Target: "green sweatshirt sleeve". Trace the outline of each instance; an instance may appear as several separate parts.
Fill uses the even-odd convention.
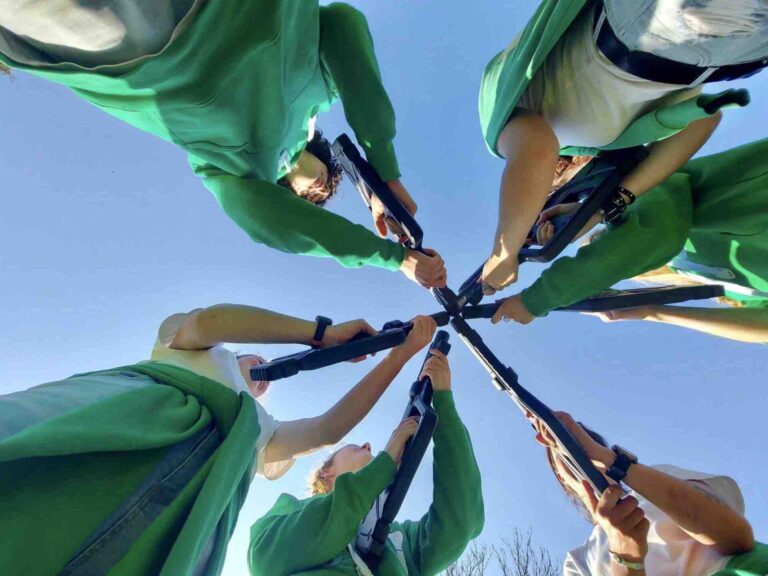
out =
[[[443,570],[460,557],[469,542],[481,533],[484,522],[484,509],[480,474],[473,452],[470,437],[457,412],[451,391],[435,391],[433,401],[438,417],[438,423],[434,436],[433,501],[426,515],[417,522],[408,521],[393,526],[391,531],[403,531],[404,552],[409,576],[432,576]]]
[[[616,226],[610,226],[598,239],[579,249],[574,257],[559,257],[530,287],[522,291],[521,298],[527,309],[536,316],[544,316],[553,309],[571,304],[595,295],[616,283],[665,264],[677,254],[683,247],[692,223],[693,209],[688,176],[676,173],[658,187],[643,196],[627,210],[625,220]]]
[[[205,186],[210,190],[226,214],[255,241],[281,251],[289,253],[333,258],[344,267],[352,268],[368,265],[397,271],[404,257],[404,247],[394,242],[380,238],[363,226],[354,224],[342,217],[298,197],[284,187],[265,181],[241,178],[213,169],[206,169],[203,174]]]
[[[382,452],[359,472],[342,474],[336,479],[334,489],[331,493],[300,501],[287,494],[282,495],[272,509],[252,526],[248,557],[250,571],[253,576],[282,576],[320,566],[338,556],[356,536],[360,522],[364,519],[377,496],[392,482],[397,468],[395,463],[386,452]]]
[[[371,35],[365,17],[359,10],[342,3],[335,3],[320,8],[320,46],[321,58],[339,93],[347,120],[354,131],[359,144],[363,147],[366,157],[385,182],[397,179],[400,173],[393,143],[396,131],[394,110],[383,85]]]

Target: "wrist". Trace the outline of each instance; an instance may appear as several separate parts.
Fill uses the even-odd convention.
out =
[[[333,332],[331,328],[333,321],[329,318],[320,315],[315,318],[314,329],[310,338],[309,344],[313,347],[324,347],[333,341],[331,334]]]
[[[414,354],[402,348],[402,345],[390,350],[385,358],[397,364],[402,368],[414,355]]]
[[[601,472],[605,472],[615,462],[616,454],[611,449],[603,446],[602,445],[592,459],[592,462]]]
[[[611,546],[609,550],[609,554],[613,563],[620,565],[630,570],[638,571],[642,571],[645,569],[644,562],[646,554],[638,550],[626,551],[619,550]]]

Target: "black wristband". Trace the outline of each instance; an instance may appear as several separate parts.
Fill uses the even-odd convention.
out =
[[[609,198],[601,207],[604,213],[603,218],[603,223],[614,223],[623,213],[626,209],[627,203],[621,194],[617,189],[612,197]]]
[[[310,344],[314,347],[318,347],[321,343],[325,333],[327,327],[333,324],[332,319],[320,315],[315,318],[317,326],[313,337]]]
[[[625,204],[628,206],[634,203],[637,199],[635,195],[631,191],[627,189],[622,186],[618,186],[616,191],[624,197],[625,197]]]
[[[611,450],[616,454],[616,458],[610,467],[605,472],[607,476],[617,482],[621,482],[626,476],[631,465],[637,463],[638,459],[635,455],[619,446],[614,445]]]

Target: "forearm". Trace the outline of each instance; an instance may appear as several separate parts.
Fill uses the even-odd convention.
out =
[[[403,524],[405,534],[409,542],[409,549],[418,551],[420,573],[435,574],[443,570],[460,557],[469,542],[481,533],[484,523],[484,508],[480,472],[475,459],[469,435],[458,415],[450,392],[435,392],[434,402],[438,417],[438,424],[434,435],[433,500],[428,512],[419,522],[408,522]]]
[[[693,210],[689,193],[674,184],[680,184],[679,179],[671,179],[667,185],[642,198],[626,212],[624,223],[610,227],[595,240],[579,249],[575,256],[561,256],[529,287],[522,291],[521,297],[526,308],[535,316],[543,316],[553,309],[588,298],[620,281],[665,264],[671,258],[683,247],[690,225]]]
[[[395,242],[380,238],[370,230],[298,197],[283,187],[268,182],[238,178],[227,175],[213,175],[206,178],[205,185],[212,192],[227,215],[255,241],[287,253],[333,258],[344,267],[354,268],[366,265],[384,268],[395,271],[399,269],[405,255],[404,247]]]
[[[620,184],[637,196],[641,196],[664,181],[674,173],[694,155],[709,138],[719,123],[722,114],[718,114],[694,121],[683,130],[672,136],[651,145],[649,156],[628,175]]]
[[[172,348],[189,350],[206,349],[221,343],[309,343],[315,331],[315,322],[300,319],[257,307],[229,304],[218,304],[193,313],[185,322],[177,333],[171,345]]]
[[[293,574],[321,566],[343,552],[356,535],[360,523],[365,517],[376,498],[391,482],[398,467],[387,453],[382,452],[359,472],[340,474],[335,482],[334,489],[328,494],[310,499],[290,512],[276,517],[263,517],[251,529],[251,543],[248,551],[252,573],[260,575]]]
[[[748,343],[768,343],[768,309],[760,308],[706,308],[667,306],[653,307],[651,314],[645,319],[650,321],[676,325],[720,337]]]
[[[625,483],[671,517],[679,526],[694,538],[703,544],[716,547],[722,554],[733,554],[749,550],[755,545],[750,525],[744,517],[715,496],[688,481],[677,478],[641,464],[636,464],[631,466],[625,479]]]
[[[410,358],[397,348],[390,351],[385,358],[333,406],[320,417],[318,424],[320,436],[325,443],[333,444],[339,441],[361,421],[370,411]]]
[[[343,104],[345,115],[368,159],[384,181],[394,180],[401,175],[392,142],[396,134],[394,109],[384,87],[374,49],[373,41],[364,16],[360,11],[346,4],[335,3],[320,8],[321,43],[320,48],[322,60],[330,72]]]
[[[266,449],[265,458],[267,462],[275,462],[290,459],[315,450],[320,447],[337,443],[365,417],[397,375],[408,360],[399,350],[394,349],[370,372],[325,413],[315,417],[285,422],[278,428]]]

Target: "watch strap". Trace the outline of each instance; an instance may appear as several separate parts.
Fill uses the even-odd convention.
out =
[[[626,477],[629,468],[634,462],[627,454],[622,451],[619,451],[614,448],[613,450],[616,455],[613,463],[606,471],[607,476],[617,482],[621,482]]]
[[[315,318],[317,325],[314,334],[310,343],[311,347],[319,347],[321,344],[327,327],[333,324],[332,319],[320,315]]]

